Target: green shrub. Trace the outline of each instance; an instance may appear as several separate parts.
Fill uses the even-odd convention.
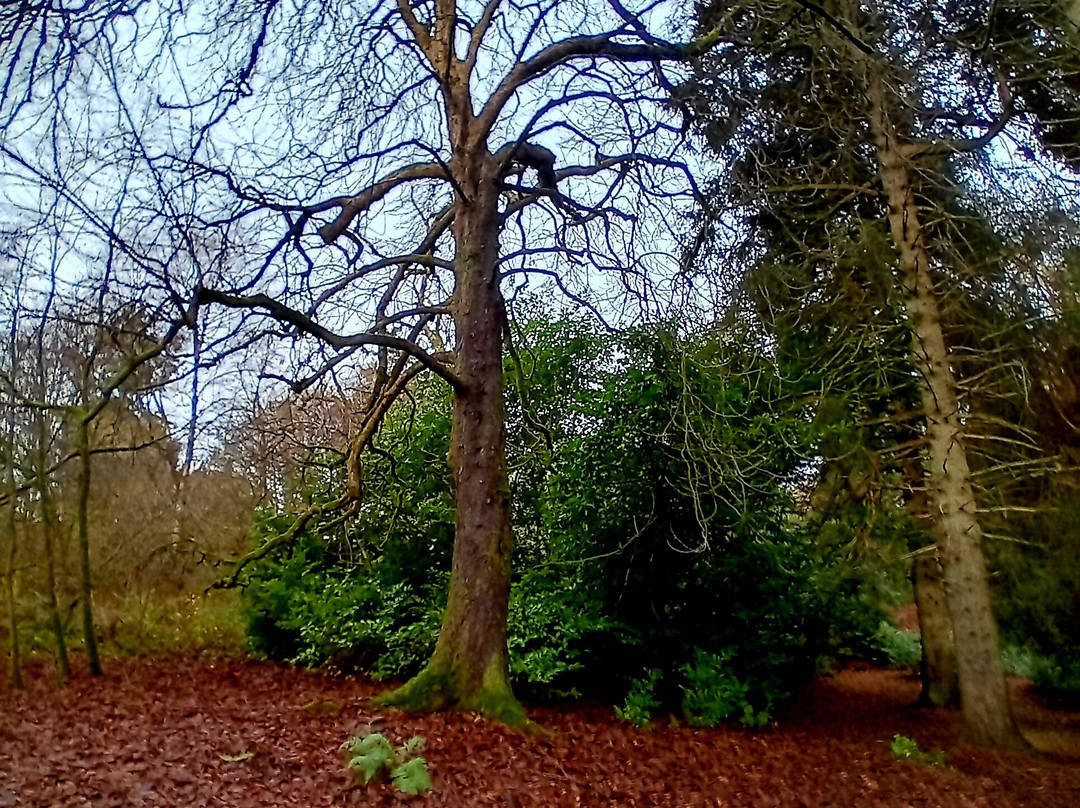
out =
[[[1060,699],[1071,709],[1080,709],[1080,659],[1063,654],[1054,657],[1038,658],[1035,663],[1032,678],[1034,684],[1039,691],[1052,698]]]
[[[302,543],[293,554],[262,566],[252,575],[244,596],[250,649],[258,653],[312,667],[327,667],[338,670],[362,670],[377,679],[406,677],[418,671],[433,652],[445,599],[445,574],[434,573],[435,584],[417,591],[402,582],[385,584],[387,559],[379,559],[372,569],[326,568],[322,561],[312,562]],[[599,612],[599,604],[588,599],[574,576],[535,569],[524,574],[511,591],[507,641],[511,656],[511,673],[520,692],[535,698],[578,696],[574,677],[595,664],[601,638],[621,628]]]
[[[914,668],[920,666],[922,658],[922,648],[921,639],[918,633],[897,628],[884,619],[879,625],[872,638],[872,646],[887,659],[890,665],[900,668]]]
[[[1007,643],[1003,645],[1001,654],[1003,666],[1008,675],[1031,679],[1035,677],[1035,671],[1040,659],[1038,655],[1029,649],[1012,643]]]
[[[1005,644],[1001,654],[1006,671],[1011,675],[1029,678],[1039,692],[1051,698],[1060,699],[1071,709],[1080,708],[1080,658],[1071,657],[1067,654],[1045,656],[1027,647]]]
[[[890,749],[895,757],[937,767],[944,767],[947,763],[946,754],[941,750],[932,750],[924,751],[920,749],[916,741],[911,737],[896,734],[890,744]]]
[[[634,680],[631,684],[622,706],[615,708],[616,716],[620,719],[636,726],[644,728],[650,726],[655,712],[662,704],[656,697],[657,687],[663,677],[663,671],[657,667],[648,671],[644,677]]]
[[[800,476],[808,447],[804,418],[776,408],[781,385],[771,360],[759,351],[754,336],[682,340],[663,330],[601,337],[572,322],[541,324],[520,351],[521,365],[507,374],[517,382],[507,391],[507,441],[513,491],[516,572],[509,603],[508,643],[514,687],[531,698],[580,695],[611,699],[629,721],[643,722],[656,710],[685,711],[701,724],[725,719],[761,724],[776,705],[814,673],[820,655],[834,653],[853,597],[821,586],[830,567],[793,518],[789,484]],[[444,389],[423,384],[389,414],[376,452],[365,464],[365,504],[348,528],[314,519],[292,547],[261,559],[248,571],[244,598],[251,649],[276,658],[403,678],[420,669],[433,647],[445,598],[454,527],[450,481],[445,462],[449,440],[449,398]],[[273,515],[259,520],[256,541],[281,532],[288,520]],[[635,682],[631,671],[659,672]]]
[[[298,630],[300,650],[294,658],[297,663],[310,666],[328,665],[339,669],[354,669],[366,662],[365,670],[376,679],[405,676],[417,671],[431,654],[438,630],[439,614],[430,599],[414,595],[402,584],[379,585],[370,581],[326,576],[320,591],[313,592],[311,597],[300,600],[284,626]]]
[[[252,570],[244,591],[249,647],[255,653],[313,667],[324,666],[343,671],[364,670],[376,679],[406,677],[418,671],[433,651],[445,592],[445,577],[433,572],[431,581],[417,586],[402,581],[390,582],[398,573],[382,557],[369,567],[349,566],[329,559],[310,536],[302,537],[294,551],[263,561]]]
[[[768,703],[759,710],[751,703],[752,686],[735,675],[731,662],[736,652],[730,648],[718,654],[696,649],[693,662],[685,665],[680,669],[684,677],[682,707],[684,717],[691,726],[712,727],[724,722],[737,720],[747,726],[762,726],[768,723]]]
[[[565,571],[529,570],[513,585],[510,598],[508,622],[508,647],[510,654],[510,671],[518,693],[536,698],[580,696],[577,684],[581,673],[601,664],[600,649],[610,638],[622,632],[623,627],[602,613],[602,604],[588,597],[583,582],[574,574]]]

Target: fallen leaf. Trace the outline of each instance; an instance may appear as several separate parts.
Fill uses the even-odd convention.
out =
[[[256,756],[254,752],[249,750],[234,755],[226,754],[219,754],[218,757],[225,762],[242,762],[250,760]]]

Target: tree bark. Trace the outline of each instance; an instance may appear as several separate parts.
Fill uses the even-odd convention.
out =
[[[922,643],[922,662],[920,671],[922,688],[919,699],[919,705],[935,707],[956,707],[960,705],[959,687],[957,673],[954,635],[945,592],[943,573],[939,560],[939,555],[935,546],[934,551],[917,554],[913,564],[914,589]]]
[[[92,595],[92,580],[89,541],[88,506],[91,478],[91,460],[89,445],[88,424],[80,412],[77,427],[77,448],[80,460],[77,511],[77,527],[80,562],[81,594],[81,611],[85,646],[90,674],[94,676],[103,675],[93,616]]]
[[[3,525],[7,540],[4,577],[6,606],[8,613],[10,671],[9,678],[12,689],[22,689],[24,685],[22,666],[15,581],[15,570],[17,557],[16,508],[17,501],[14,470],[15,456],[15,425],[13,415],[9,413],[9,419],[6,437],[5,484],[9,499],[5,509]]]
[[[37,449],[35,467],[35,476],[39,499],[39,515],[41,522],[46,579],[46,593],[48,601],[49,617],[54,636],[56,665],[55,676],[58,685],[62,685],[70,674],[70,664],[57,592],[55,541],[54,531],[55,519],[47,467],[48,455],[48,438],[45,415],[40,412],[37,418]]]
[[[922,383],[922,399],[929,461],[928,500],[942,567],[947,600],[954,630],[961,707],[968,741],[977,745],[1016,749],[1028,748],[1014,721],[1009,702],[982,543],[965,447],[956,383],[942,329],[941,314],[909,163],[911,152],[899,138],[889,118],[890,100],[879,68],[871,62],[867,85],[871,126],[879,163],[880,181],[888,206],[888,217],[894,244],[899,254],[907,297],[908,317],[913,336],[913,352]]]
[[[959,707],[959,688],[957,677],[954,634],[945,593],[943,576],[936,544],[922,550],[915,556],[912,567],[912,580],[919,623],[922,649],[920,705],[936,707]],[[933,531],[923,470],[918,457],[909,457],[904,462],[905,507],[911,520],[929,536]]]
[[[488,154],[482,178],[470,189],[469,200],[459,200],[453,231],[457,249],[455,263],[456,287],[450,306],[457,334],[455,372],[462,382],[454,397],[450,458],[456,509],[456,529],[448,602],[435,652],[423,671],[404,686],[379,700],[384,704],[419,710],[456,709],[481,713],[511,725],[526,725],[527,719],[509,684],[506,620],[510,581],[512,542],[502,394],[502,344],[504,309],[497,268],[499,235],[498,178],[492,174],[495,161]]]

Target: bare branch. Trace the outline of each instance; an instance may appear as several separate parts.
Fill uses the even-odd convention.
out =
[[[696,46],[648,44],[631,44],[614,41],[621,33],[615,32],[597,35],[576,37],[560,41],[547,47],[531,59],[518,63],[504,79],[492,94],[478,117],[479,134],[485,136],[489,133],[511,96],[522,86],[562,64],[581,58],[606,58],[624,63],[658,61],[675,61],[685,59],[696,50]]]
[[[466,57],[464,61],[464,67],[467,75],[471,75],[476,63],[481,46],[495,15],[503,0],[488,0],[478,21],[472,32]]]
[[[262,309],[275,319],[293,326],[299,331],[311,335],[336,348],[343,349],[364,345],[381,346],[396,349],[417,358],[425,367],[433,371],[456,389],[462,389],[462,382],[449,367],[411,341],[385,334],[364,333],[346,336],[337,334],[313,321],[310,317],[263,294],[247,296],[238,296],[202,287],[197,292],[198,302],[217,304],[236,309]]]
[[[396,187],[411,180],[420,179],[449,179],[444,166],[439,163],[417,163],[398,170],[373,185],[356,196],[336,198],[307,209],[310,214],[340,206],[341,212],[334,221],[320,228],[319,232],[325,243],[330,244],[347,229],[356,216],[368,210],[372,204],[380,200]]]

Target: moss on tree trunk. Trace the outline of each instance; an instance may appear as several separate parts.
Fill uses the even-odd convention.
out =
[[[457,336],[455,371],[462,383],[454,398],[450,462],[456,509],[456,530],[448,601],[435,652],[423,671],[404,686],[380,698],[378,703],[414,710],[463,710],[479,713],[512,725],[523,725],[528,721],[510,686],[506,634],[512,543],[502,392],[502,343],[504,312],[497,268],[499,223],[497,207],[498,181],[489,174],[474,187],[470,203],[461,203],[454,222],[456,287],[451,305]]]

